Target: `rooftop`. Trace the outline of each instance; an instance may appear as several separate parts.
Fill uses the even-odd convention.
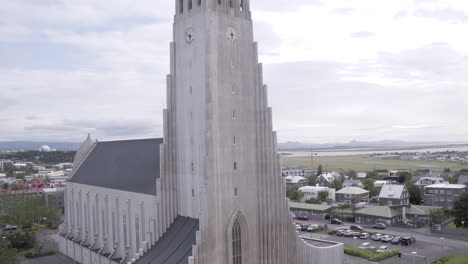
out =
[[[427,188],[436,188],[453,189],[463,189],[467,187],[466,185],[458,184],[434,184],[424,187]]]
[[[394,209],[393,209],[388,206],[369,206],[355,211],[355,214],[362,215],[373,216],[385,218],[392,218],[396,216],[400,215],[400,213]]]
[[[383,185],[379,195],[379,198],[399,198],[401,197],[404,190],[405,190],[405,186],[403,185],[396,185],[390,184],[387,184]]]
[[[369,191],[363,189],[358,187],[348,186],[350,187],[346,187],[336,192],[336,194],[362,194],[369,193]]]
[[[291,208],[304,210],[313,211],[327,211],[333,207],[333,206],[330,205],[314,204],[303,203],[289,202],[290,209]]]

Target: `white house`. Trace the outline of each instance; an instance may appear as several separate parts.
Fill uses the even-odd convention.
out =
[[[304,186],[297,189],[300,191],[305,194],[304,195],[302,198],[301,202],[304,202],[312,198],[316,199],[319,192],[324,191],[328,191],[330,199],[335,200],[335,193],[336,189],[332,188],[317,186]]]

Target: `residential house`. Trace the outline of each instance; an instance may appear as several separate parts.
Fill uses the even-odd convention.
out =
[[[346,187],[336,192],[336,200],[337,202],[341,202],[347,204],[355,204],[363,202],[369,202],[369,191],[363,189],[358,187]]]
[[[409,194],[407,189],[405,185],[400,185],[387,184],[383,185],[379,195],[379,202],[384,205],[394,206],[399,205],[409,205]]]
[[[446,182],[443,178],[439,177],[422,177],[414,184],[419,187],[422,193],[424,193],[424,187],[429,185],[438,184],[447,184],[450,182]]]
[[[330,212],[333,208],[333,206],[324,204],[313,204],[301,203],[289,202],[290,212],[292,212],[296,217],[301,216],[306,216],[310,218],[308,219],[315,220],[323,220],[325,219],[325,215],[329,214]]]
[[[360,180],[348,179],[343,182],[343,187],[347,187],[351,186],[363,188],[364,187],[361,181]]]
[[[358,172],[357,174],[357,178],[360,180],[364,180],[367,176],[367,173],[365,172]]]
[[[283,177],[292,176],[300,176],[306,178],[307,178],[311,175],[316,173],[318,169],[306,168],[295,166],[291,166],[289,167],[282,167],[282,175]]]
[[[363,208],[359,209],[354,212],[355,222],[362,225],[372,225],[376,223],[384,223],[390,226],[401,222],[402,216],[400,212],[389,206],[370,206]]]
[[[390,181],[378,180],[374,182],[374,187],[377,188],[382,188],[382,186],[386,184],[390,184],[391,183]]]
[[[299,176],[286,176],[285,179],[287,186],[303,186],[307,185],[308,181],[306,178]]]
[[[338,174],[334,173],[325,173],[320,175],[319,175],[316,180],[317,187],[318,186],[322,186],[329,187],[331,183],[338,179],[338,177],[342,177]]]
[[[445,209],[453,209],[453,205],[456,200],[458,200],[461,194],[466,191],[467,187],[466,185],[458,184],[432,184],[434,185],[429,185],[425,187],[424,196],[424,205],[431,206],[439,206]]]
[[[458,183],[459,184],[463,185],[468,186],[468,176],[459,176]]]
[[[312,198],[316,199],[319,192],[323,191],[327,191],[329,193],[329,197],[331,200],[335,200],[335,189],[333,188],[324,187],[320,186],[304,186],[297,189],[300,191],[305,194],[304,195],[301,201],[304,202]]]
[[[430,223],[430,211],[438,209],[442,209],[442,207],[425,206],[419,205],[411,205],[409,209],[406,211],[406,215],[407,223],[414,227],[420,227]]]

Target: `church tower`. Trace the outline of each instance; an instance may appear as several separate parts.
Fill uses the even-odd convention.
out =
[[[279,158],[276,151],[276,134],[272,130],[271,110],[267,105],[267,90],[262,79],[262,66],[258,62],[257,45],[254,40],[249,0],[176,0],[176,11],[174,25],[174,41],[171,45],[171,73],[167,78],[168,107],[165,113],[165,137],[163,170],[172,183],[161,183],[173,192],[167,200],[173,202],[171,209],[174,213],[169,217],[169,221],[177,215],[199,219],[199,230],[193,252],[193,263],[253,264],[264,263],[302,263],[296,260],[298,252],[307,253],[308,247],[297,237],[290,219],[284,184],[280,175]]]

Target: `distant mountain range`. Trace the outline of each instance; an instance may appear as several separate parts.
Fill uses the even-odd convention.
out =
[[[279,150],[314,150],[337,149],[353,149],[357,148],[361,149],[366,148],[372,149],[385,148],[414,147],[433,146],[463,145],[468,144],[468,142],[415,142],[409,141],[387,140],[371,142],[359,141],[354,140],[347,143],[335,143],[313,144],[297,142],[293,142],[279,143],[278,146]]]
[[[64,151],[77,150],[81,143],[77,142],[44,142],[22,141],[9,141],[7,142],[0,142],[0,151],[21,151],[34,150],[38,150],[41,146],[46,145],[53,149]]]

